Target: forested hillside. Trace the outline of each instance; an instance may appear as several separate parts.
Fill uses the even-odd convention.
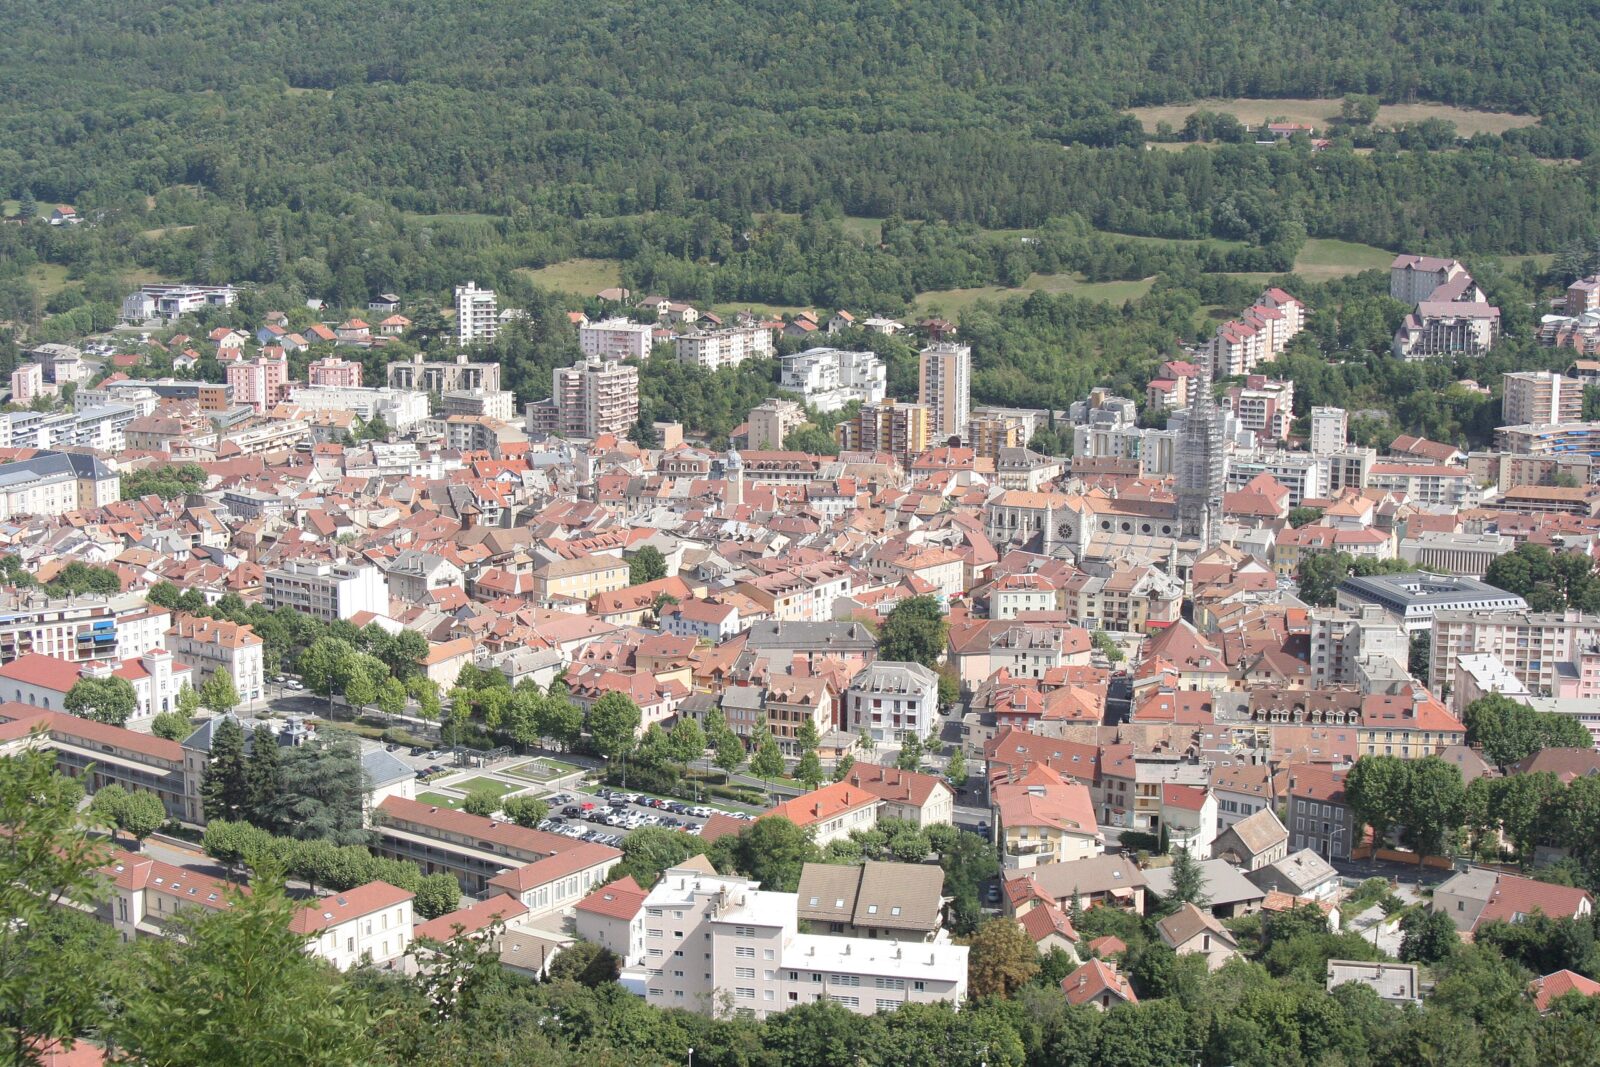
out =
[[[841,0],[600,3],[331,0],[254,1],[176,6],[79,0],[43,5],[6,0],[0,50],[0,189],[106,205],[185,182],[255,206],[313,207],[343,193],[366,193],[412,211],[509,213],[528,205],[570,217],[678,210],[695,198],[746,210],[799,210],[824,201],[861,216],[903,215],[1027,227],[1073,210],[1108,228],[1178,237],[1216,231],[1218,202],[1268,198],[1301,211],[1311,232],[1359,239],[1440,236],[1479,250],[1524,251],[1570,233],[1593,216],[1594,173],[1501,155],[1523,145],[1559,157],[1587,156],[1600,100],[1600,34],[1586,5],[1567,0],[1495,5],[1344,0],[1305,6],[1246,0],[1134,0],[1128,3]],[[1194,157],[1134,151],[1144,134],[1116,108],[1214,95],[1339,95],[1350,91],[1541,114],[1544,122],[1455,157],[1264,157],[1247,149]],[[1523,212],[1485,213],[1485,203],[1526,203]]]

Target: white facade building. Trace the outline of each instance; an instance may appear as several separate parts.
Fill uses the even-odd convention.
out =
[[[938,725],[938,677],[922,664],[878,661],[869,665],[853,678],[845,695],[845,708],[849,731],[855,734],[867,729],[876,741],[895,742],[905,733],[913,734],[920,740],[926,740]]]
[[[907,1003],[961,1002],[966,996],[968,948],[950,943],[944,935],[931,943],[798,933],[797,894],[766,891],[744,878],[717,875],[692,866],[667,870],[648,896],[634,921],[644,927],[643,963],[623,970],[622,984],[654,1005],[714,1013],[728,1003],[734,1012],[762,1018],[806,1002],[830,1001],[861,1015],[893,1010]]]
[[[369,564],[291,562],[265,573],[263,584],[264,601],[271,610],[287,607],[326,621],[349,618],[362,611],[370,611],[380,615],[388,615],[389,598],[386,580],[378,568]]]
[[[882,401],[886,395],[886,367],[873,353],[824,348],[815,348],[782,358],[780,388],[802,394],[808,405],[822,412],[838,411],[854,399],[866,404]]]
[[[697,365],[712,371],[725,367],[736,366],[748,359],[770,357],[773,353],[771,330],[760,326],[748,326],[691,333],[676,337],[674,341],[678,362]]]
[[[455,287],[454,299],[457,316],[456,325],[457,343],[463,346],[482,341],[491,341],[497,336],[500,320],[498,313],[497,296],[494,290],[478,289],[475,282],[469,282],[465,285]]]
[[[637,323],[618,317],[585,325],[579,328],[580,349],[585,356],[607,360],[643,360],[649,356],[653,342],[654,325]]]
[[[291,391],[289,402],[305,410],[314,411],[350,411],[367,423],[377,414],[392,429],[403,432],[423,422],[430,416],[428,394],[416,391],[374,387],[296,386]]]

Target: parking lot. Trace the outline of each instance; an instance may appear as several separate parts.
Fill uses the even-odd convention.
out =
[[[581,793],[565,793],[546,798],[552,805],[550,818],[538,825],[540,829],[578,839],[616,846],[633,830],[649,826],[658,826],[698,835],[714,809],[684,801],[672,801],[602,787],[596,794]],[[735,818],[754,819],[750,814],[735,814]]]

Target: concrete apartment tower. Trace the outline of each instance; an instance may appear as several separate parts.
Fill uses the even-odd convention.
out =
[[[971,371],[971,346],[945,342],[940,342],[923,349],[920,354],[919,371],[919,403],[929,408],[930,433],[935,443],[942,444],[950,437],[965,434],[970,415]]]

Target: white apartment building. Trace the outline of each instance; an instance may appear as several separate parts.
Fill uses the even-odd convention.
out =
[[[1342,452],[1346,447],[1348,435],[1348,417],[1345,409],[1336,407],[1313,407],[1311,413],[1310,448],[1313,454],[1324,455]]]
[[[385,968],[405,956],[412,943],[414,893],[377,880],[341,893],[331,894],[297,912],[291,920],[290,930],[307,938],[306,951],[344,971],[366,964]]]
[[[265,573],[263,584],[264,603],[272,610],[287,607],[326,621],[348,618],[364,610],[385,616],[390,608],[386,581],[381,570],[369,564],[331,563],[313,563],[295,560]]]
[[[0,597],[0,664],[31,653],[79,663],[99,660],[113,662],[136,658],[161,645],[171,617],[167,609],[146,604],[142,594],[134,593],[106,597],[92,596],[52,599],[42,592],[16,592]]]
[[[457,343],[463,346],[482,341],[492,341],[497,335],[500,321],[498,313],[497,296],[494,290],[477,288],[476,283],[469,281],[466,285],[454,287],[454,301],[457,315],[456,326]]]
[[[169,651],[157,647],[119,664],[105,661],[74,663],[38,654],[24,655],[0,668],[0,698],[55,711],[65,711],[65,697],[80,679],[119,677],[129,682],[134,689],[136,704],[133,719],[145,718],[175,708],[177,695],[183,686],[192,683],[192,669],[175,662]]]
[[[226,621],[194,616],[178,616],[167,635],[167,645],[178,662],[195,670],[197,688],[218,670],[226,670],[231,678],[242,705],[247,706],[265,698],[264,673],[264,643],[251,627]]]
[[[773,351],[771,330],[760,326],[747,326],[695,332],[678,336],[674,341],[677,359],[682,363],[698,365],[710,371],[739,365],[747,359],[771,357]]]
[[[145,285],[124,299],[120,315],[127,322],[143,322],[151,318],[158,317],[171,321],[209,306],[228,307],[237,299],[237,290],[230,286],[211,286],[154,283]]]
[[[694,865],[666,870],[633,921],[644,926],[644,962],[623,971],[622,984],[654,1005],[715,1013],[730,1007],[736,1013],[759,1018],[802,1004],[828,1000],[861,1015],[893,1010],[907,1003],[961,1002],[966,996],[968,948],[952,944],[942,932],[936,941],[918,942],[798,933],[797,894],[761,890],[758,883],[740,877],[715,875]]]
[[[1476,653],[1495,656],[1535,696],[1568,697],[1600,697],[1600,617],[1575,611],[1557,612],[1458,610],[1435,612],[1428,683],[1432,692],[1441,693],[1447,684],[1453,684],[1459,658]],[[1459,692],[1451,691],[1448,698],[1452,710],[1464,707]]]
[[[553,373],[552,399],[555,407],[556,430],[566,436],[592,439],[606,433],[624,434],[637,422],[639,413],[639,380],[637,366],[618,362],[615,358],[591,357],[569,368],[557,368]]]
[[[585,356],[593,359],[621,361],[646,359],[651,351],[655,326],[651,324],[634,323],[624,318],[617,317],[585,325],[579,328],[580,349]]]
[[[403,433],[430,417],[429,397],[424,392],[387,388],[351,386],[296,386],[291,389],[289,402],[305,411],[319,412],[332,411],[346,411],[354,413],[364,422],[369,422],[377,415],[392,429]]]
[[[930,436],[941,445],[947,438],[965,433],[970,416],[971,368],[971,349],[969,345],[941,342],[922,349],[919,356],[919,403],[930,410]]]
[[[1506,372],[1503,377],[1502,423],[1506,425],[1548,425],[1580,421],[1583,417],[1583,400],[1584,386],[1578,381],[1553,372]]]
[[[514,392],[501,390],[462,389],[445,392],[441,397],[443,416],[458,415],[479,416],[503,422],[510,422],[516,418],[515,397]]]
[[[864,404],[882,401],[886,395],[886,366],[873,353],[826,348],[815,348],[782,358],[780,388],[801,394],[807,404],[821,412],[840,410],[852,400],[861,400]]]
[[[905,733],[914,734],[919,740],[926,740],[938,724],[938,678],[933,672],[920,664],[877,661],[870,664],[853,678],[845,694],[844,706],[850,732],[857,733],[867,729],[875,741],[895,742]]]

